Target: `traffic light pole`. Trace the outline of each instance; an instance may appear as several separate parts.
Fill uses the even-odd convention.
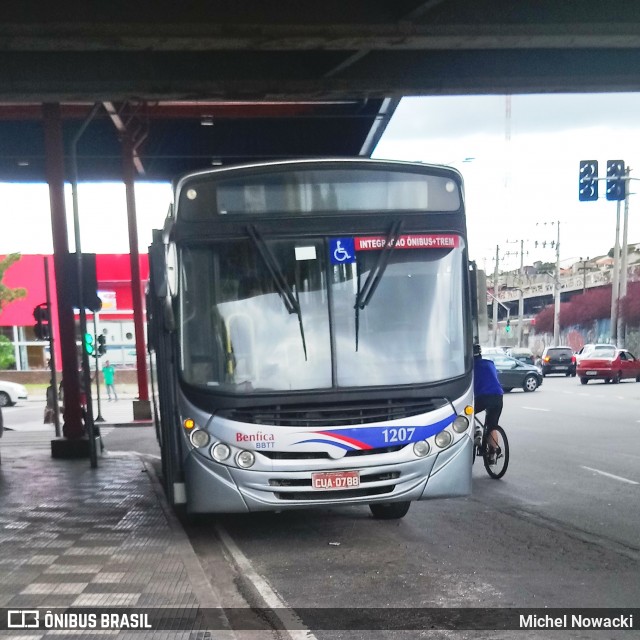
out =
[[[616,225],[612,282],[610,326],[610,342],[619,347],[624,347],[625,341],[625,329],[623,323],[619,317],[619,301],[627,294],[627,239],[630,169],[625,164],[624,160],[607,160],[607,166],[606,179],[598,176],[598,162],[590,160],[581,160],[579,171],[579,200],[584,201],[598,201],[598,181],[606,180],[606,199],[617,201],[616,212]],[[624,199],[625,203],[622,258],[620,248],[620,202]]]
[[[54,333],[52,324],[50,284],[48,257],[44,256],[45,287],[46,298],[49,320],[49,339],[50,359],[49,363],[51,371],[51,386],[53,387],[54,407],[53,405],[55,434],[57,438],[61,437],[60,412],[57,377],[57,371],[55,353],[55,346]]]
[[[95,376],[96,384],[97,406],[97,417],[95,418],[95,422],[103,422],[105,421],[101,414],[100,384],[99,379],[99,358],[98,345],[96,345],[95,358]],[[96,314],[94,311],[93,317],[94,335],[97,335],[97,327]]]
[[[627,181],[625,187],[624,213],[623,220],[622,247],[622,251],[620,268],[619,299],[623,299],[627,295],[628,265],[628,226],[629,204],[629,176],[631,169],[627,166],[625,169],[625,177]],[[626,343],[626,327],[620,316],[618,319],[618,342],[620,347],[624,348]]]
[[[496,311],[496,317],[497,315],[497,306],[498,304],[504,308],[506,310],[507,314],[507,325],[510,321],[510,311],[511,313],[510,307],[509,307],[501,302],[493,295],[487,291],[487,295],[493,299]],[[496,331],[497,329],[497,319],[496,321]],[[493,346],[497,346],[495,343]]]
[[[611,309],[610,324],[611,344],[618,345],[618,316],[619,286],[620,252],[619,236],[620,232],[620,200],[618,200],[616,210],[616,225],[614,251],[614,259],[612,283],[612,294]]]
[[[71,149],[72,179],[72,196],[74,227],[75,247],[77,258],[78,301],[80,320],[80,332],[83,337],[86,332],[86,310],[83,298],[83,270],[78,200],[78,192],[77,143],[87,127],[100,108],[100,104],[95,104],[90,113],[72,140]],[[83,347],[82,352],[82,373],[86,398],[85,415],[85,425],[89,443],[89,450],[90,464],[92,468],[97,468],[97,460],[96,437],[100,437],[99,429],[95,428],[91,398],[91,379],[89,356]]]

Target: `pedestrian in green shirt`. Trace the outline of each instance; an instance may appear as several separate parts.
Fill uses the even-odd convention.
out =
[[[112,392],[116,402],[118,399],[117,393],[114,384],[115,370],[109,361],[105,361],[105,364],[102,370],[105,384],[108,396],[108,400],[111,401],[112,397]]]

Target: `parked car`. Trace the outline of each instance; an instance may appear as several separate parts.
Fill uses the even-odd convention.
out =
[[[7,381],[0,381],[0,407],[15,405],[18,400],[28,400],[28,395],[27,390],[23,385]]]
[[[494,354],[492,353],[486,354],[483,350],[482,357],[493,361],[496,367],[500,384],[505,392],[509,392],[516,388],[521,388],[526,392],[533,392],[542,384],[543,378],[538,369],[533,365],[527,364],[505,354]]]
[[[547,347],[543,352],[541,359],[541,368],[543,376],[553,373],[559,373],[574,377],[576,376],[576,359],[572,349],[567,346],[559,346],[557,347]]]
[[[536,359],[532,351],[528,349],[524,348],[520,348],[514,347],[509,350],[507,354],[512,357],[528,364],[535,365],[536,363]]]
[[[582,384],[587,384],[589,380],[602,379],[607,383],[611,382],[618,383],[623,379],[634,379],[640,383],[640,361],[630,352],[624,349],[618,349],[613,345],[607,345],[608,349],[594,349],[581,359],[577,369],[577,374]]]

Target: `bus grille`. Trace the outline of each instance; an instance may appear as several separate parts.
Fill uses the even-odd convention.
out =
[[[217,415],[232,420],[252,424],[277,426],[310,427],[345,426],[397,420],[430,412],[449,404],[445,398],[433,399],[392,399],[371,403],[350,403],[337,406],[317,405],[292,406],[276,405],[253,408],[239,408],[219,411]]]
[[[325,459],[330,459],[329,453],[320,451],[312,452],[283,452],[262,450],[261,455],[273,460],[302,460]],[[407,445],[396,445],[388,447],[369,449],[347,451],[344,457],[349,457],[364,456],[382,454],[398,451]]]

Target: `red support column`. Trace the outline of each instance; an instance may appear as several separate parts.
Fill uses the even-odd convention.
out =
[[[84,435],[80,400],[77,350],[75,335],[75,321],[73,312],[72,293],[65,271],[66,260],[69,253],[64,193],[64,148],[59,103],[48,103],[42,105],[44,125],[46,174],[49,186],[54,260],[58,306],[58,322],[60,337],[64,400],[64,413],[63,436],[71,440],[80,438]]]
[[[136,416],[136,406],[134,403],[134,418],[151,418],[149,402],[147,369],[146,364],[146,347],[144,333],[142,296],[142,286],[140,274],[137,225],[134,188],[135,167],[134,162],[134,148],[129,135],[124,134],[122,138],[123,156],[123,175],[126,191],[126,196],[130,252],[130,258],[135,337],[136,343],[136,358],[139,401],[146,404],[146,408],[142,407],[140,413]]]

